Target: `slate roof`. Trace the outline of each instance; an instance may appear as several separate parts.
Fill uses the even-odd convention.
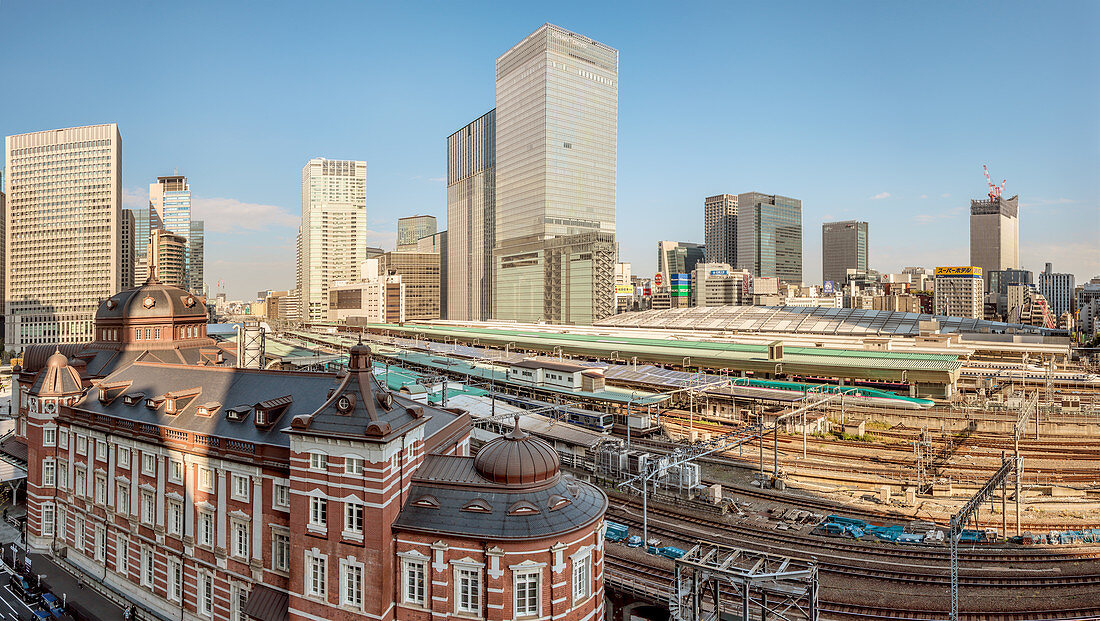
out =
[[[99,389],[94,387],[88,393],[87,397],[73,408],[143,423],[255,443],[289,447],[289,436],[280,430],[295,416],[310,414],[327,399],[329,391],[336,386],[337,376],[326,373],[304,373],[218,367],[205,367],[144,362],[137,362],[110,375],[97,383],[112,384],[133,382],[122,394],[144,393],[147,398],[158,398],[169,392],[198,388],[202,391],[176,415],[166,415],[163,403],[156,411],[148,409],[143,400],[127,406],[119,394],[108,404],[99,402]],[[293,395],[293,400],[274,426],[259,428],[253,423],[254,412],[242,420],[229,421],[222,410],[212,417],[197,416],[198,406],[213,402],[231,406],[242,404],[252,405],[288,394]]]
[[[407,501],[393,525],[394,530],[476,537],[490,540],[501,539],[513,540],[545,538],[578,530],[600,519],[607,507],[607,498],[601,490],[587,483],[560,476],[551,484],[512,489],[493,484],[474,469],[474,458],[442,455],[428,455],[414,476]],[[537,512],[512,513],[518,503],[529,503]],[[463,510],[473,504],[489,510]]]
[[[259,621],[286,621],[289,617],[289,599],[287,594],[262,584],[258,584],[254,587],[242,612],[246,615]]]

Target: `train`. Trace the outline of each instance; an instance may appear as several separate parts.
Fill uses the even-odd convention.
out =
[[[606,541],[614,543],[624,543],[627,547],[638,548],[642,546],[642,537],[638,535],[631,535],[628,527],[609,520],[605,522],[605,528],[604,537]],[[656,545],[646,545],[646,551],[651,554],[662,556],[671,559],[676,559],[685,555],[686,551],[680,548],[673,546],[667,546],[659,547]]]
[[[508,404],[528,410],[533,410],[537,413],[552,418],[563,419],[572,424],[602,433],[610,432],[614,425],[614,415],[551,403],[519,396],[498,393],[495,398]]]
[[[934,400],[903,396],[881,389],[865,387],[840,386],[829,384],[814,384],[789,381],[739,378],[734,381],[734,386],[751,388],[773,393],[778,397],[792,397],[810,394],[846,394],[846,401],[854,405],[872,405],[908,409],[929,409],[935,405]]]
[[[866,536],[873,536],[880,540],[898,543],[916,544],[921,543],[943,543],[944,539],[943,531],[932,526],[924,532],[907,532],[902,525],[879,525],[869,523],[863,520],[835,515],[828,515],[817,528],[818,533],[833,536],[849,536],[856,539],[860,539]],[[976,543],[995,540],[995,535],[982,531],[972,531],[964,530],[959,541],[963,543]]]

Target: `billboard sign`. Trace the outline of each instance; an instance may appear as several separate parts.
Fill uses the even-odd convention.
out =
[[[634,292],[634,288],[632,285],[618,284],[615,288],[615,292],[617,296],[633,296]]]
[[[728,275],[728,270],[720,269],[716,269],[714,270],[710,270],[709,275],[712,276],[716,276],[721,275],[723,276]]]
[[[663,274],[659,272],[654,275],[653,281],[654,285],[659,287],[663,285]]]
[[[834,282],[828,280],[823,282],[822,292],[826,295],[832,295],[834,291]]]
[[[935,276],[957,276],[978,277],[982,277],[982,268],[975,266],[956,266],[954,267],[937,267],[935,270]]]

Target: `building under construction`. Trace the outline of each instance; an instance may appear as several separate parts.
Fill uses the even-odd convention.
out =
[[[993,185],[986,170],[986,175],[989,188],[988,199],[971,200],[970,239],[970,265],[982,268],[988,291],[989,275],[994,270],[1015,269],[1019,267],[1019,243],[1018,194],[1006,199],[1001,195],[1005,182],[999,187]]]

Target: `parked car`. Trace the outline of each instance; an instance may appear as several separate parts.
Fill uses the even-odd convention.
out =
[[[25,602],[31,602],[35,601],[38,590],[25,576],[16,574],[11,576],[9,583],[11,590]]]
[[[53,593],[46,592],[41,595],[41,600],[43,605],[50,614],[55,618],[61,618],[64,614],[64,607],[61,601]]]

